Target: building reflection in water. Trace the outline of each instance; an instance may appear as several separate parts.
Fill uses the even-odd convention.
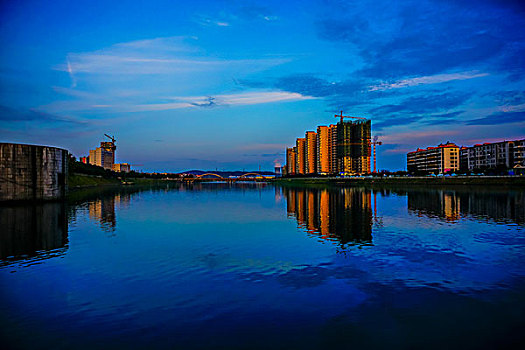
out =
[[[363,189],[347,188],[322,189],[312,188],[283,188],[283,194],[286,199],[288,216],[296,219],[299,227],[304,228],[308,233],[318,235],[323,239],[336,240],[344,245],[348,243],[372,243],[372,225],[373,221],[371,192]]]
[[[525,216],[524,193],[517,191],[494,192],[488,191],[481,191],[441,190],[408,191],[408,210],[421,216],[437,217],[453,223],[464,217],[471,217],[484,220],[492,220],[498,222],[511,222],[521,225],[525,224]]]
[[[68,240],[68,222],[66,212],[65,203],[49,202],[51,203],[32,204],[9,206],[0,206],[0,259],[16,260],[17,259],[37,256],[48,257],[59,255],[65,251]]]
[[[88,203],[88,209],[90,218],[99,222],[102,230],[106,232],[114,232],[116,229],[116,220],[115,207],[118,206],[124,208],[129,207],[131,199],[131,193],[119,193],[114,195],[95,200]]]

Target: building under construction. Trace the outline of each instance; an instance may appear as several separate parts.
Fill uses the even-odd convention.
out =
[[[341,120],[335,125],[317,127],[317,132],[311,131],[306,132],[305,137],[296,139],[296,147],[288,148],[286,153],[287,163],[284,169],[286,175],[305,174],[359,175],[371,173],[371,145],[380,145],[380,142],[371,142],[371,121],[367,118],[343,116],[341,111],[341,115],[335,115]],[[352,119],[351,121],[343,119],[345,118]]]
[[[90,164],[102,167],[105,169],[112,170],[115,159],[115,153],[116,147],[114,142],[101,142],[100,147],[89,151],[89,164]]]
[[[337,172],[349,175],[370,173],[370,159],[371,153],[370,149],[371,135],[371,120],[361,119],[354,121],[344,121],[341,117],[341,121],[337,125],[336,160],[337,168]]]
[[[105,169],[120,172],[127,172],[131,171],[131,166],[127,163],[115,164],[115,155],[116,151],[115,138],[106,134],[103,134],[112,141],[104,141],[100,143],[100,147],[89,151],[89,157],[81,157],[81,162],[102,167]]]

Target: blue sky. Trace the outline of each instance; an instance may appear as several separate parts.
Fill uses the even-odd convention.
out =
[[[407,151],[450,141],[463,145],[525,137],[525,6],[519,1],[375,1],[319,1],[3,1],[0,6],[0,141],[55,145],[68,149],[78,158],[102,142],[104,133],[115,135],[117,142],[117,161],[140,165],[144,171],[178,171],[186,169],[272,169],[274,162],[284,162],[284,148],[292,145],[306,130],[336,122],[334,115],[343,109],[344,114],[371,118],[373,131],[385,143],[378,148],[378,168],[395,170],[405,168]]]

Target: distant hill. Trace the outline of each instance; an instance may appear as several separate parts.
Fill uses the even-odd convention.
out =
[[[201,175],[207,173],[213,173],[219,175],[223,177],[236,176],[240,176],[247,173],[257,173],[263,175],[275,175],[275,173],[274,172],[266,171],[221,171],[209,170],[205,171],[201,170],[191,170],[182,172],[181,173],[197,175]]]

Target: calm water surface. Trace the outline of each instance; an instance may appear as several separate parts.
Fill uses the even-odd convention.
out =
[[[245,349],[390,348],[518,348],[525,338],[525,221],[524,192],[519,190],[489,191],[484,189],[378,190],[332,187],[277,187],[265,184],[236,184],[206,183],[150,190],[122,189],[117,192],[87,195],[69,203],[49,203],[44,205],[0,207],[0,339],[7,348],[47,349],[98,348],[241,348]]]

